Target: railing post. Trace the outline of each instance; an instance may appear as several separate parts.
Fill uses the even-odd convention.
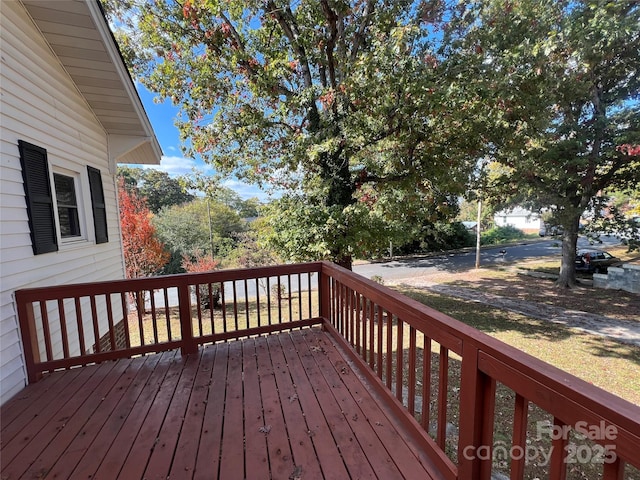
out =
[[[191,315],[191,304],[190,306],[191,297],[188,283],[185,282],[178,286],[179,312],[181,331],[181,351],[182,355],[186,355],[196,353],[198,346],[193,335],[193,325]]]
[[[325,322],[330,323],[331,309],[331,294],[330,281],[331,277],[325,271],[324,263],[322,264],[319,273],[319,281],[318,285],[319,289],[319,297],[320,317],[324,319]]]
[[[478,369],[478,357],[479,351],[477,346],[467,341],[463,345],[460,398],[460,414],[458,456],[459,467],[458,478],[469,479],[488,480],[491,476],[491,460],[483,460],[487,455],[486,449],[492,452],[495,394],[496,382]]]
[[[36,369],[36,365],[40,363],[40,353],[35,322],[33,303],[23,299],[20,291],[16,291],[15,296],[17,307],[18,319],[25,358],[25,365],[28,382],[33,383],[42,378],[42,373]]]

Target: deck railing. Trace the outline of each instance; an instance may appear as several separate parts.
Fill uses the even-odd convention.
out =
[[[414,426],[420,426],[425,434],[415,440],[422,443],[444,478],[488,480],[498,473],[512,479],[532,478],[569,479],[605,479],[640,478],[640,408],[624,400],[545,363],[399,293],[331,264],[323,264],[321,277],[324,307],[321,313],[355,360],[368,365],[370,379],[378,388],[393,392],[398,415]]]
[[[551,366],[405,296],[327,262],[301,264],[23,290],[15,292],[29,378],[33,382],[45,371],[177,348],[186,354],[197,351],[198,345],[320,324],[329,331],[356,363],[361,364],[375,388],[390,401],[398,419],[405,423],[442,478],[484,480],[499,472],[512,479],[544,477],[557,480],[576,478],[635,479],[640,462],[640,408]]]
[[[44,372],[102,361],[179,348],[186,354],[195,352],[200,344],[210,343],[312,325],[321,323],[318,308],[317,278],[321,268],[320,262],[276,267],[230,270],[28,289],[16,291],[16,301],[25,354],[28,379],[32,383]]]

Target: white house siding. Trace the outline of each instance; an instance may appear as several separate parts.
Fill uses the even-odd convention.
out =
[[[521,208],[516,208],[510,211],[503,211],[497,212],[494,216],[494,223],[498,226],[511,226],[529,233],[537,233],[540,227],[540,218],[538,214]]]
[[[21,4],[17,2],[3,2],[0,27],[2,64],[0,70],[1,107],[0,152],[0,276],[0,402],[4,402],[26,385],[19,330],[12,293],[21,288],[124,278],[114,175],[108,169],[107,135],[64,69],[44,40]],[[81,196],[77,201],[82,208],[81,224],[87,239],[73,244],[59,243],[59,251],[35,256],[32,251],[18,146],[18,139],[46,148],[51,172],[61,168],[79,173]],[[108,243],[96,244],[87,171],[87,165],[100,169],[107,208]],[[58,341],[53,348],[61,350]]]

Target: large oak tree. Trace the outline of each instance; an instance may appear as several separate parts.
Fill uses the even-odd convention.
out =
[[[565,287],[575,284],[574,263],[580,216],[587,210],[598,216],[605,191],[610,188],[639,190],[640,162],[634,146],[640,143],[640,2],[624,0],[611,1],[593,0],[479,0],[462,3],[452,20],[446,42],[449,73],[452,79],[459,72],[459,82],[470,105],[482,102],[486,144],[493,163],[486,192],[497,204],[524,204],[537,209],[550,209],[555,223],[564,227],[559,285]]]
[[[463,113],[458,107],[459,92],[442,76],[440,59],[434,53],[443,28],[444,1],[320,0],[283,1],[279,0],[161,0],[154,2],[121,1],[106,2],[111,12],[120,12],[120,26],[119,41],[136,77],[162,98],[169,98],[181,108],[178,122],[187,155],[200,156],[222,174],[234,174],[245,180],[288,190],[282,204],[287,222],[274,222],[275,234],[285,253],[294,254],[299,245],[307,245],[306,258],[328,258],[350,268],[352,255],[395,241],[406,241],[411,234],[410,225],[448,216],[467,179],[467,166],[480,151],[474,143],[477,117],[473,106]]]

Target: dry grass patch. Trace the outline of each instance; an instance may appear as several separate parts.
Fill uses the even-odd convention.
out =
[[[427,305],[451,316],[510,345],[636,404],[640,405],[640,348],[608,340],[601,337],[574,331],[565,327],[485,305],[467,302],[423,290],[413,289],[401,289],[403,293]]]

